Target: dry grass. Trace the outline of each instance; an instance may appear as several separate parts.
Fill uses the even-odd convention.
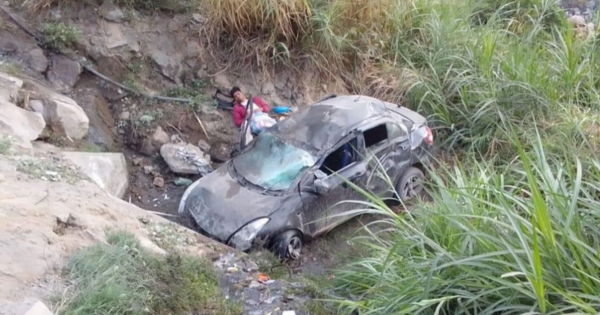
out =
[[[411,32],[414,3],[410,0],[399,1],[393,0],[340,0],[336,1],[314,0],[293,0],[287,1],[265,0],[247,0],[242,6],[237,0],[207,0],[210,24],[210,36],[226,48],[234,48],[238,59],[258,65],[284,65],[299,69],[308,64],[322,73],[334,75],[347,68],[372,64],[387,55],[394,54],[396,45]]]

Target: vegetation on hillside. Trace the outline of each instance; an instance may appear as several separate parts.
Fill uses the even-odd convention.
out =
[[[65,272],[76,284],[72,296],[60,304],[65,306],[59,310],[59,314],[69,315],[106,314],[167,314],[171,315],[184,314],[209,314],[222,315],[242,313],[241,307],[231,303],[224,298],[218,285],[218,281],[210,263],[199,259],[174,253],[164,257],[149,252],[140,245],[135,236],[124,232],[110,232],[108,236],[108,244],[97,244],[76,254],[70,261]]]
[[[379,200],[373,199],[369,209],[387,216],[385,237],[375,236],[370,240],[372,255],[340,269],[337,279],[337,291],[342,297],[338,303],[344,311],[360,310],[360,314],[541,314],[598,313],[600,301],[597,297],[600,245],[598,225],[599,163],[596,159],[600,94],[600,40],[576,33],[569,27],[560,8],[551,0],[388,1],[384,0],[340,1],[299,0],[295,1],[248,1],[241,7],[232,0],[207,0],[212,8],[212,22],[216,34],[233,36],[238,48],[247,49],[247,60],[268,56],[260,62],[286,63],[319,69],[325,73],[353,75],[356,91],[404,104],[428,116],[434,126],[438,144],[463,156],[462,161],[440,162],[440,167],[432,174],[431,203],[417,205],[410,213],[396,214]]]

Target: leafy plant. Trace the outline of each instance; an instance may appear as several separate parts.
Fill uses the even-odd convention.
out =
[[[61,22],[56,23],[49,23],[45,25],[43,29],[43,33],[46,44],[52,48],[60,51],[61,50],[74,47],[81,35],[81,31],[74,27],[65,24]]]

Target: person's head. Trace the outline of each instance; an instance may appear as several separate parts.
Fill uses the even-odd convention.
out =
[[[231,90],[231,96],[236,102],[240,102],[240,103],[246,100],[246,97],[239,87],[233,87]]]

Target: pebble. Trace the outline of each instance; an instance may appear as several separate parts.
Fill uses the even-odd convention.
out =
[[[147,165],[143,167],[144,171],[144,173],[148,175],[149,174],[153,171],[154,167],[149,165]]]
[[[130,112],[128,111],[123,111],[120,115],[120,119],[124,120],[128,120],[130,117]]]
[[[164,179],[161,177],[155,177],[153,183],[155,186],[160,188],[164,187]]]

